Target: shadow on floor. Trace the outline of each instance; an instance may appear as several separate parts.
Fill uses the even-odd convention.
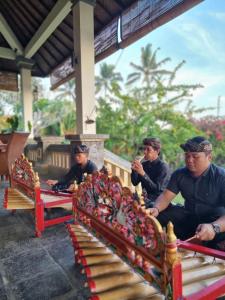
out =
[[[0,184],[0,300],[45,300],[49,299],[62,300],[85,300],[89,298],[89,290],[84,288],[85,276],[80,274],[81,268],[74,264],[74,255],[72,246],[64,224],[60,224],[46,229],[43,234],[42,238],[34,238],[34,220],[30,212],[24,211],[18,211],[14,214],[4,209],[2,203],[3,203],[4,189],[8,184],[2,181]]]

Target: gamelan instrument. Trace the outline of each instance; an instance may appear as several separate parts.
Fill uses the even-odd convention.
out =
[[[50,226],[70,220],[73,218],[72,211],[72,205],[73,195],[71,194],[59,192],[58,193],[48,190],[41,189],[38,174],[33,171],[32,164],[28,162],[24,155],[22,155],[17,159],[16,159],[11,171],[10,176],[10,187],[5,189],[4,202],[3,204],[6,209],[15,211],[19,209],[28,210],[33,210],[35,218],[35,235],[39,238],[46,227]],[[46,220],[44,212],[45,209],[50,209],[53,208],[63,208],[71,211],[66,216],[62,216]]]
[[[173,231],[173,226],[170,222],[165,233],[158,221],[147,213],[135,200],[130,190],[122,186],[118,177],[110,177],[106,174],[98,172],[87,176],[84,182],[80,184],[75,195],[73,208],[75,216],[75,223],[67,226],[74,249],[75,262],[82,265],[82,272],[87,278],[85,286],[90,289],[90,300],[114,300],[169,299],[186,299],[190,300],[199,299],[215,299],[219,296],[225,294],[225,253],[220,251],[209,249],[200,245],[194,245],[187,241],[177,241]]]

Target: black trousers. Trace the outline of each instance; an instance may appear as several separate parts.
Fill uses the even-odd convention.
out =
[[[215,215],[212,210],[212,213],[205,216],[199,216],[187,210],[182,206],[174,205],[170,204],[167,209],[161,212],[157,218],[160,223],[164,228],[170,220],[174,226],[174,231],[178,239],[184,240],[187,239],[195,234],[197,226],[202,223],[209,223],[214,222],[221,216]],[[215,238],[211,241],[204,242],[205,245],[211,248],[220,249],[219,244],[223,244],[221,243],[223,240],[225,245],[225,233],[220,233],[215,236]]]

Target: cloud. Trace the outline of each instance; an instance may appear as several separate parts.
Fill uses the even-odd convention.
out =
[[[225,22],[225,13],[223,12],[209,12],[208,15],[213,18],[221,22]]]
[[[225,78],[225,74],[221,71],[212,73],[211,70],[198,68],[190,66],[186,66],[180,70],[177,74],[176,82],[180,84],[184,83],[193,84],[201,83],[205,87],[193,91],[193,103],[196,107],[201,108],[212,107],[216,107],[217,103],[217,99],[220,94],[221,96],[221,115],[225,115],[225,90],[224,86]],[[211,110],[204,113],[205,114],[211,114],[215,115],[217,110]],[[184,109],[184,105],[182,105],[180,109]]]
[[[179,27],[174,25],[171,29],[178,35],[179,35],[182,40],[183,44],[188,50],[190,52],[194,53],[195,56],[199,56],[203,58],[209,62],[225,63],[225,50],[224,52],[225,45],[223,41],[225,39],[217,35],[217,31],[213,29],[205,28],[200,24],[196,22],[181,22]]]

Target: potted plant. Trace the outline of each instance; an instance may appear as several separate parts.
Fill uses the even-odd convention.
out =
[[[7,123],[11,126],[10,131],[13,132],[17,130],[19,125],[19,119],[17,115],[13,115],[13,116],[7,118]]]

